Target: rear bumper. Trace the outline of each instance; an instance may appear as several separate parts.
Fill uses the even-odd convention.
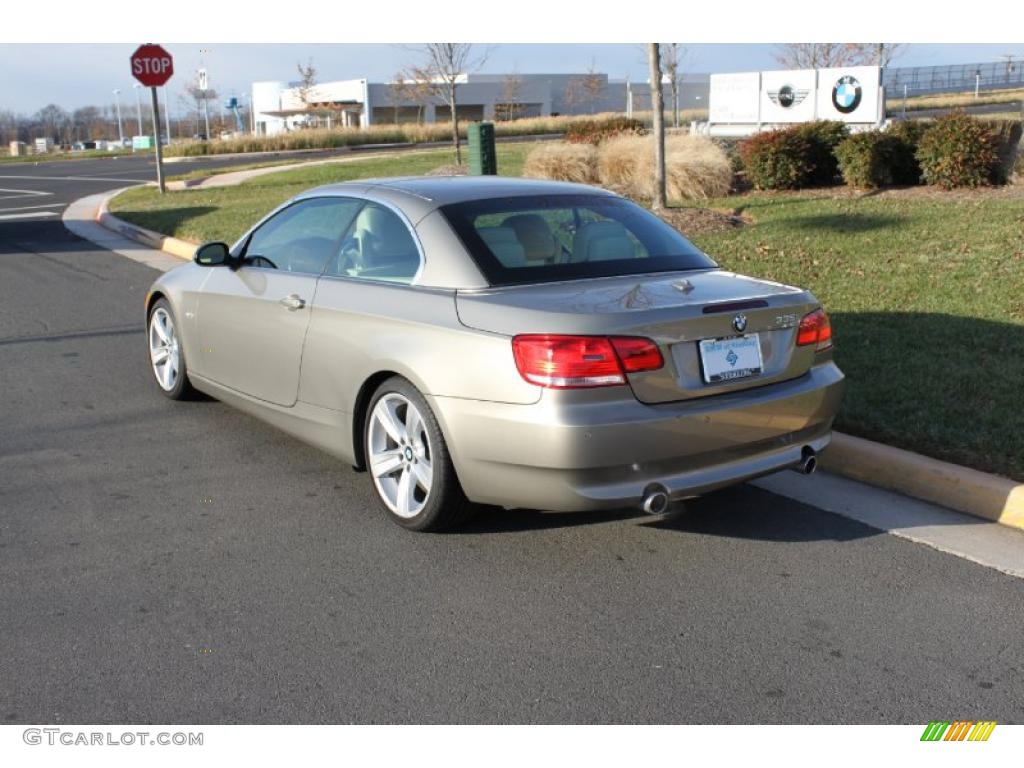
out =
[[[650,483],[663,485],[675,501],[797,465],[805,445],[820,452],[831,440],[831,426],[841,399],[843,375],[831,361],[815,366],[799,379],[735,393],[676,403],[649,405],[621,397],[621,389],[593,390],[595,399],[572,403],[547,392],[536,404],[518,405],[440,397],[428,398],[443,427],[463,488],[472,501],[503,506],[570,512],[637,505]]]

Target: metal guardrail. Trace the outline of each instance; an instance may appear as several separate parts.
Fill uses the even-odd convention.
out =
[[[1019,59],[1008,59],[1008,61],[921,67],[896,67],[883,70],[883,84],[890,99],[905,94],[909,96],[948,92],[985,91],[1020,88],[1024,88],[1024,55]]]

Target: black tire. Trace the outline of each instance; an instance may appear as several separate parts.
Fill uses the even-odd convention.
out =
[[[475,507],[466,497],[459,481],[444,438],[436,418],[428,404],[416,387],[404,378],[396,376],[383,382],[376,390],[369,403],[363,425],[363,442],[369,482],[376,498],[388,517],[401,526],[410,530],[425,532],[438,532],[452,529],[466,522],[473,514]],[[374,410],[380,400],[390,394],[398,394],[417,407],[429,444],[432,481],[422,509],[412,517],[404,517],[392,510],[376,483],[371,463],[370,430]]]
[[[187,363],[185,357],[184,347],[181,342],[180,326],[169,302],[164,298],[159,298],[151,307],[147,319],[147,349],[148,351],[153,331],[154,318],[160,310],[167,313],[171,320],[177,340],[177,347],[179,362],[177,377],[170,389],[165,387],[158,378],[150,356],[150,370],[158,390],[165,396],[173,400],[187,400],[196,399],[197,393],[189,380]]]

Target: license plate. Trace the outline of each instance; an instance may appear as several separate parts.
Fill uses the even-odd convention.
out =
[[[699,346],[703,377],[706,383],[719,383],[759,375],[762,371],[762,361],[758,333],[736,337],[704,340],[699,342]]]

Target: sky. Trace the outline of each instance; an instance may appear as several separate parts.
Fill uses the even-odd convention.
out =
[[[385,81],[417,55],[407,46],[384,44],[165,44],[174,58],[175,75],[169,84],[172,113],[181,108],[183,88],[200,65],[208,70],[211,86],[222,96],[246,96],[254,80],[297,80],[297,63],[312,60],[320,81],[360,78]],[[2,44],[0,50],[0,108],[30,115],[51,102],[70,110],[84,106],[114,103],[113,89],[120,89],[122,104],[135,101],[128,61],[135,46],[122,44]],[[614,78],[646,79],[646,65],[642,44],[504,44],[492,47],[482,72],[557,73],[586,71],[592,66]],[[777,47],[769,44],[689,44],[688,71],[704,73],[769,69],[775,66],[772,56]],[[1018,44],[914,44],[895,64],[899,66],[920,66],[995,61],[1008,52],[1024,60],[1024,43]]]

